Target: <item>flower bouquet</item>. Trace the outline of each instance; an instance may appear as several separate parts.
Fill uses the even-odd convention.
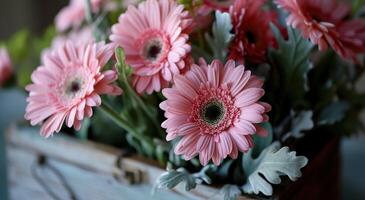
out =
[[[338,164],[338,138],[364,131],[359,116],[365,105],[365,95],[357,91],[356,86],[364,71],[365,36],[364,1],[345,2],[334,0],[177,0],[116,1],[108,0],[71,0],[70,4],[61,10],[55,19],[55,24],[41,38],[35,38],[32,45],[40,56],[40,65],[31,73],[31,80],[27,79],[31,68],[22,61],[35,55],[23,56],[12,55],[20,67],[15,74],[18,85],[24,86],[28,94],[25,118],[33,125],[41,125],[40,134],[47,138],[60,131],[81,138],[89,139],[127,149],[148,159],[157,161],[168,170],[156,179],[156,188],[173,188],[182,182],[188,192],[200,184],[211,185],[220,189],[225,199],[234,199],[241,195],[256,198],[278,197],[284,199],[298,198],[306,192],[320,191],[321,186],[313,187],[313,173],[308,173],[301,184],[302,170],[314,171],[322,169],[318,174],[325,174],[328,166],[336,168]],[[11,72],[11,64],[5,49],[0,50],[1,84]],[[29,42],[30,35],[23,32],[6,44],[10,49]],[[332,176],[333,185],[336,189],[336,178]],[[320,199],[325,196],[311,196]]]

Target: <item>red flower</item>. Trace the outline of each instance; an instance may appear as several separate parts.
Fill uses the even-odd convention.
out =
[[[266,0],[236,0],[234,5],[230,7],[230,14],[232,19],[232,23],[234,28],[235,37],[231,45],[229,54],[229,58],[241,62],[248,61],[256,64],[265,62],[266,58],[266,54],[268,47],[275,46],[276,42],[273,34],[270,28],[270,22],[274,22],[276,17],[276,13],[262,10],[262,7]]]
[[[226,1],[218,0],[203,0],[203,4],[205,8],[206,7],[214,10],[219,10],[223,12],[229,11],[228,10],[230,6],[231,5],[232,5],[235,0],[224,0]]]
[[[280,7],[288,11],[289,15],[287,19],[287,24],[302,31],[303,36],[310,39],[313,44],[318,44],[320,50],[326,50],[330,45],[341,57],[356,60],[356,54],[365,52],[365,20],[355,19],[357,20],[349,20],[345,19],[349,16],[350,6],[346,4],[339,3],[335,0],[276,0],[276,4]]]

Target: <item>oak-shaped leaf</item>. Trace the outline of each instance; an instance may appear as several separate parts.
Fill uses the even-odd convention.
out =
[[[290,151],[288,147],[284,147],[280,148],[280,143],[276,142],[267,147],[264,151],[262,151],[259,157],[254,160],[251,155],[252,151],[250,151],[246,154],[243,155],[243,168],[245,173],[247,177],[247,182],[242,186],[243,192],[250,194],[254,193],[255,194],[263,193],[264,195],[271,196],[273,193],[273,189],[271,184],[281,184],[281,176],[285,175],[289,177],[293,182],[302,175],[300,169],[306,165],[308,161],[307,157],[301,156],[297,156],[295,151]]]

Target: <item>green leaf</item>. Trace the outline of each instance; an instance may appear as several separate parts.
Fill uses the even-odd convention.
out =
[[[308,91],[307,76],[308,73],[313,66],[309,60],[310,53],[313,47],[313,45],[307,40],[302,37],[299,32],[291,28],[288,28],[288,33],[289,35],[288,40],[285,40],[278,29],[275,25],[271,25],[273,31],[277,40],[278,44],[278,49],[269,49],[269,58],[273,68],[273,70],[277,70],[281,80],[278,86],[280,87],[280,91],[283,91],[288,97],[291,102],[295,102],[297,103],[303,100],[304,95]]]
[[[356,16],[360,14],[358,13],[365,4],[365,0],[354,0],[354,1],[352,5],[352,14]]]
[[[259,156],[260,153],[268,146],[272,143],[273,139],[273,130],[271,125],[269,122],[265,122],[260,124],[261,127],[267,130],[268,134],[266,137],[257,136],[259,135],[255,134],[253,137],[254,141],[254,147],[252,150],[252,154],[254,158]]]
[[[241,195],[241,191],[238,186],[234,185],[224,185],[220,191],[221,192],[219,192],[222,197],[223,195],[223,199],[226,200],[235,200]]]
[[[206,165],[208,166],[204,166],[199,172],[193,174],[193,175],[195,178],[197,183],[202,184],[200,183],[204,182],[208,184],[211,184],[212,182],[211,178],[209,177],[208,173],[214,171],[212,172],[216,172],[217,170],[217,166],[213,165]]]
[[[144,154],[144,149],[142,147],[140,143],[132,134],[128,133],[126,137],[126,139],[130,146],[131,145],[138,153],[139,154],[144,155],[145,153]]]
[[[225,160],[227,161],[223,161],[223,162],[219,167],[218,172],[217,170],[217,175],[221,177],[225,178],[229,176],[229,173],[233,163],[234,163],[234,160]]]
[[[331,125],[342,120],[344,118],[345,114],[349,109],[350,107],[349,103],[342,101],[338,101],[332,103],[323,109],[321,113],[320,114],[318,121],[318,124],[323,125]]]
[[[160,189],[172,189],[178,185],[179,184],[183,182],[185,183],[185,190],[188,191],[195,188],[197,184],[196,179],[194,176],[189,173],[183,168],[180,168],[176,170],[171,170],[160,175],[155,184],[156,187]]]
[[[308,161],[307,157],[301,156],[296,156],[296,151],[289,151],[289,148],[287,147],[280,148],[280,143],[276,142],[265,149],[256,160],[251,157],[252,152],[251,150],[246,154],[243,155],[243,168],[245,173],[249,175],[246,183],[242,187],[243,191],[250,194],[254,193],[255,194],[263,193],[265,195],[269,196],[273,194],[273,189],[271,184],[280,184],[281,180],[280,176],[287,175],[290,179],[290,180],[294,181],[301,176],[300,169],[306,165]]]
[[[304,135],[303,131],[307,131],[312,129],[314,126],[313,119],[312,121],[313,113],[312,111],[302,111],[298,113],[295,113],[293,110],[291,113],[292,118],[291,125],[291,129],[283,138],[283,140],[287,139],[289,137],[300,138],[304,136]]]
[[[30,53],[26,47],[29,46],[29,41],[30,35],[29,31],[25,30],[21,30],[21,31],[16,32],[6,43],[7,48],[9,52],[9,53],[14,61],[19,61],[25,59],[29,54]]]
[[[213,25],[212,32],[212,36],[208,34],[205,35],[207,41],[210,47],[213,52],[213,58],[216,59],[223,61],[226,59],[227,51],[228,51],[228,47],[234,35],[231,32],[232,28],[233,28],[230,15],[227,13],[223,13],[219,11],[216,11],[215,14],[216,21]]]
[[[207,165],[200,170],[202,171],[192,174],[190,174],[186,169],[182,168],[175,170],[172,169],[160,175],[156,181],[155,186],[155,188],[162,189],[172,189],[178,185],[179,184],[183,182],[185,183],[185,190],[188,191],[195,188],[198,184],[200,184],[204,182],[208,184],[211,184],[211,179],[207,174],[209,171],[214,170],[214,172],[217,168],[213,165]]]
[[[91,124],[90,122],[90,118],[85,118],[83,122],[81,128],[76,134],[77,137],[82,140],[86,141],[88,138],[89,129]]]
[[[142,126],[147,127],[148,124],[152,125],[153,131],[147,130],[146,134],[154,134],[153,137],[159,136],[164,137],[166,133],[162,130],[158,115],[157,105],[149,105],[146,99],[142,99],[141,95],[137,94],[130,84],[129,79],[128,79],[132,72],[131,67],[125,63],[125,54],[122,48],[117,48],[115,52],[117,59],[117,64],[116,66],[119,73],[119,84],[124,91],[125,92],[123,96],[126,98],[125,104],[131,104],[131,107],[135,113],[137,117],[136,118],[138,121],[137,128]]]

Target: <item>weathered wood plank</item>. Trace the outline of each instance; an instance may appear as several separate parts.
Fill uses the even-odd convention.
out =
[[[112,177],[104,174],[100,174],[77,167],[52,158],[48,160],[49,164],[55,167],[59,171],[60,171],[67,181],[78,199],[83,200],[95,199],[96,200],[103,199],[110,200],[137,199],[167,199],[165,200],[175,199],[182,200],[183,198],[177,194],[160,191],[158,195],[150,196],[151,189],[150,186],[145,184],[132,186],[128,185],[124,185],[117,181]],[[37,161],[37,156],[31,152],[12,146],[8,148],[9,155],[10,189],[10,195],[11,199],[18,200],[31,199],[43,200],[53,199],[45,191],[45,189],[35,180],[31,170],[33,166]],[[59,178],[46,168],[39,167],[38,171],[42,176],[42,180],[44,180],[56,194],[60,199],[70,199],[69,192],[62,185]]]
[[[115,174],[123,175],[122,170],[118,169],[116,163],[121,152],[120,150],[107,146],[90,142],[83,142],[60,134],[54,136],[50,139],[45,139],[40,137],[36,130],[28,129],[24,130],[13,130],[11,134],[8,134],[9,164],[11,184],[11,195],[12,199],[22,199],[18,191],[26,191],[37,197],[41,190],[30,173],[31,163],[36,162],[37,156],[41,154],[49,158],[49,162],[60,170],[69,181],[71,186],[82,199],[170,199],[220,199],[217,189],[202,185],[199,185],[195,190],[188,192],[185,191],[183,185],[179,185],[174,191],[158,191],[155,196],[150,196],[152,187],[156,178],[165,171],[153,162],[146,163],[143,159],[137,156],[128,157],[120,159],[119,165],[124,169],[132,169],[141,171],[143,175],[143,182],[138,185],[128,185],[114,178]],[[56,178],[50,175],[46,177],[47,182],[58,191],[65,191],[61,184]],[[60,195],[68,194],[64,192]]]

